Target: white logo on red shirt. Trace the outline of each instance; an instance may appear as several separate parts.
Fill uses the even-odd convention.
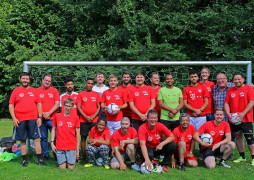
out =
[[[210,132],[211,136],[214,136],[216,134],[214,133],[216,132],[212,131]]]
[[[203,91],[200,89],[198,89],[198,92],[201,93]]]
[[[76,100],[77,98],[75,95],[74,99]]]
[[[222,130],[218,132],[221,134],[219,135],[224,135],[224,131]]]
[[[28,92],[29,96],[33,96],[35,95],[31,92]]]
[[[20,97],[24,97],[24,93],[20,93],[19,95]]]
[[[112,97],[108,96],[106,98],[107,100],[111,100],[109,99]]]
[[[60,120],[58,124],[60,125],[58,126],[60,126],[64,125],[63,124]]]
[[[189,91],[189,93],[192,93],[192,91]]]
[[[195,94],[190,94],[190,97],[193,101],[195,98]]]
[[[92,102],[93,101],[96,101],[96,98],[95,97],[91,97]]]
[[[240,95],[240,97],[244,97],[244,92],[241,92]]]
[[[40,94],[40,98],[43,98],[44,96],[44,94]]]
[[[181,141],[185,141],[185,137],[181,137]]]
[[[100,140],[104,140],[104,138],[100,138]]]
[[[160,139],[160,135],[158,134],[155,135],[156,139]]]
[[[207,89],[210,93],[211,92],[211,88],[209,87],[207,87]]]
[[[152,141],[153,139],[150,135],[148,138],[148,141]]]
[[[135,92],[135,96],[139,96],[139,92]]]
[[[189,138],[190,141],[192,139],[192,135],[190,135],[186,136]]]
[[[231,98],[236,98],[234,97],[236,96],[234,92],[232,95],[231,93]]]
[[[68,127],[72,127],[74,125],[70,122],[67,122]]]
[[[53,94],[52,93],[48,93],[49,98],[53,98]]]
[[[145,95],[148,95],[148,92],[146,91],[141,92]]]
[[[87,97],[84,97],[83,100],[84,101],[86,102],[87,101]]]
[[[115,95],[115,99],[117,100],[121,98],[117,95]]]

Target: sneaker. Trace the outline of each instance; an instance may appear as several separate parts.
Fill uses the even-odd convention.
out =
[[[160,155],[159,162],[162,162],[164,158],[164,156]]]
[[[109,168],[110,170],[110,167],[107,163],[106,165],[105,163],[104,168],[108,170]]]
[[[153,170],[153,172],[158,173],[165,173],[162,166],[160,165],[156,165],[156,166]]]
[[[240,156],[240,157],[232,162],[236,163],[245,162],[248,160],[246,159],[244,159]]]
[[[169,170],[166,165],[163,165],[162,167],[163,171],[168,172]]]
[[[131,167],[133,170],[140,171],[140,166],[135,163],[132,165],[131,166]]]
[[[38,165],[41,166],[46,166],[44,161],[45,160],[41,159],[38,161]]]
[[[46,161],[49,159],[49,156],[46,155],[42,155],[45,162]]]
[[[254,159],[252,159],[252,161],[251,165],[254,166]]]
[[[179,166],[179,168],[181,171],[185,171],[185,167],[183,163],[182,165]]]
[[[88,163],[84,165],[84,167],[89,168],[89,167],[93,167],[94,165],[90,163]]]
[[[158,161],[154,159],[153,158],[152,163],[155,165],[159,165]]]
[[[232,167],[228,165],[225,160],[222,160],[220,163],[220,165],[227,168],[231,168]]]
[[[28,165],[28,161],[24,160],[23,159],[22,166],[23,167],[27,167]]]

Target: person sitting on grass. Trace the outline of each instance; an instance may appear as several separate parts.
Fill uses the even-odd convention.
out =
[[[109,162],[109,156],[110,146],[109,148],[110,140],[110,133],[109,128],[106,127],[107,121],[107,120],[103,118],[99,118],[98,122],[97,120],[97,125],[92,128],[90,132],[88,142],[87,140],[88,146],[86,147],[86,151],[87,159],[89,163],[84,165],[84,167],[93,167],[96,163],[96,159],[98,158],[102,158],[103,161],[101,163],[105,168],[106,169],[110,169]]]
[[[64,100],[64,112],[56,114],[53,120],[52,124],[53,126],[51,136],[51,145],[52,149],[56,154],[58,164],[61,169],[70,168],[68,169],[73,169],[75,166],[76,161],[79,157],[79,153],[80,131],[80,122],[78,117],[76,113],[71,113],[72,109],[74,105],[74,101],[70,98],[68,98]],[[56,128],[57,130],[56,147],[54,143]]]

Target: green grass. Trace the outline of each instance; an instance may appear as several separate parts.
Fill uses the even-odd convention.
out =
[[[27,168],[22,168],[21,163],[22,159],[19,157],[9,162],[0,162],[0,180],[9,179],[52,179],[56,180],[61,179],[61,180],[70,179],[108,179],[112,180],[117,179],[117,180],[130,179],[168,179],[201,180],[207,179],[208,180],[213,179],[248,180],[253,179],[254,173],[254,168],[250,164],[251,160],[250,155],[246,148],[246,155],[248,162],[239,164],[235,164],[231,161],[228,161],[228,164],[231,165],[231,169],[229,169],[218,166],[214,169],[210,170],[205,167],[203,162],[199,161],[199,167],[195,168],[187,168],[185,172],[181,172],[180,170],[176,169],[172,169],[164,174],[157,174],[155,173],[147,175],[142,174],[133,170],[129,169],[125,171],[115,170],[106,170],[102,167],[83,168],[83,164],[78,163],[74,170],[62,170],[57,167],[57,163],[53,160],[52,153],[50,159],[46,162],[47,166],[41,167],[37,165],[37,160],[35,154],[30,152],[29,157],[28,155],[29,164]],[[3,120],[2,122],[0,119],[0,138],[12,135],[12,121]],[[236,150],[234,153],[234,159],[238,158],[238,154]],[[196,149],[195,153],[198,151]]]

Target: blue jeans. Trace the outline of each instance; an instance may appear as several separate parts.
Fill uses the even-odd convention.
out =
[[[54,120],[42,120],[42,123],[40,128],[41,134],[41,143],[42,155],[49,157],[47,156],[49,156],[48,141],[48,130],[49,130],[51,134],[52,129],[53,125],[52,127],[52,121]]]

